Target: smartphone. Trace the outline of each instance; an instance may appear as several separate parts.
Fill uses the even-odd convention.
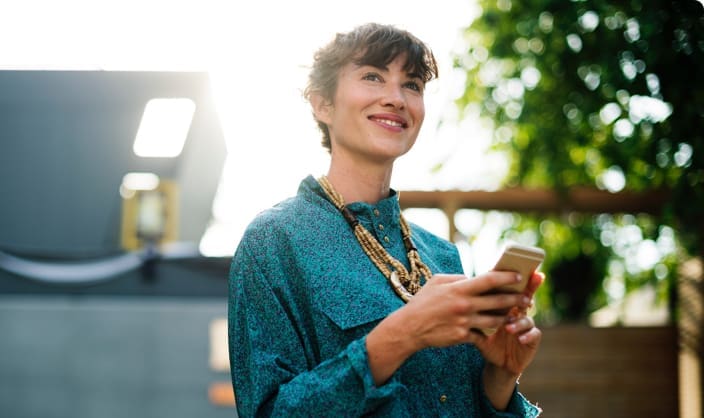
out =
[[[511,271],[518,272],[521,276],[521,281],[514,284],[504,285],[491,290],[489,293],[493,294],[498,293],[520,293],[524,291],[532,275],[538,268],[544,259],[545,255],[545,251],[541,248],[516,244],[507,244],[492,271]],[[507,315],[510,310],[504,310],[488,311],[489,313],[497,315]],[[486,335],[492,335],[497,329],[480,329]]]
[[[518,272],[521,276],[521,281],[517,283],[503,286],[496,289],[495,293],[503,293],[514,292],[518,293],[523,292],[531,276],[538,268],[544,259],[545,255],[545,251],[541,248],[516,244],[508,244],[504,249],[499,259],[493,269],[495,271],[513,271]]]

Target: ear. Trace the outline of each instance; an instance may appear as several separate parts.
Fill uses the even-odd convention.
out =
[[[321,94],[314,93],[310,97],[310,101],[314,115],[317,120],[326,124],[326,125],[330,125],[332,120],[333,105],[320,95]]]

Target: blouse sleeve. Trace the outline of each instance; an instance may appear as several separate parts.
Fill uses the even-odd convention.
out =
[[[309,364],[305,347],[292,316],[291,307],[274,290],[244,241],[234,256],[229,281],[228,326],[229,348],[232,378],[239,415],[243,417],[266,416],[359,416],[395,394],[402,386],[394,376],[382,387],[375,386],[368,364],[364,337],[353,341],[340,353],[316,366]]]
[[[482,378],[479,372],[472,383],[473,387],[478,388],[478,396],[480,400],[480,414],[482,417],[503,418],[536,418],[541,414],[542,410],[538,407],[530,403],[518,390],[518,384],[516,387],[505,411],[499,411],[493,407],[486,394]]]

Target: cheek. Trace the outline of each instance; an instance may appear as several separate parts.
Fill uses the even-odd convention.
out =
[[[364,109],[377,103],[379,99],[378,95],[374,90],[368,89],[362,86],[354,89],[349,89],[344,99],[346,107],[353,111],[358,111]]]
[[[425,115],[425,110],[424,103],[421,98],[420,102],[413,107],[413,111],[414,117],[418,126],[422,125]]]

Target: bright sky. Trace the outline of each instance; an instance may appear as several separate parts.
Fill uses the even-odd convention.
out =
[[[321,175],[327,170],[327,156],[319,144],[320,136],[301,94],[313,52],[339,32],[369,21],[392,24],[409,30],[423,40],[433,49],[440,66],[440,79],[429,85],[426,94],[426,119],[417,144],[409,154],[397,162],[392,187],[399,189],[495,188],[506,163],[502,159],[486,156],[483,151],[489,140],[489,134],[468,118],[457,124],[457,112],[451,100],[461,91],[464,80],[451,69],[451,52],[463,47],[461,31],[480,13],[473,0],[445,0],[431,3],[409,0],[358,0],[351,2],[316,0],[271,0],[243,2],[206,0],[24,0],[5,3],[0,19],[0,69],[160,70],[209,70],[228,147],[228,158],[214,206],[214,223],[201,243],[201,249],[208,254],[231,255],[245,226],[257,212],[295,193],[299,181],[308,174]],[[447,223],[430,216],[425,227],[444,234]],[[431,168],[442,161],[444,169],[431,175]],[[440,118],[446,123],[438,129]]]
[[[3,3],[0,15],[0,69],[37,69],[207,71],[211,74],[219,114],[227,141],[228,157],[213,209],[214,221],[201,242],[201,250],[208,255],[232,255],[246,225],[256,213],[295,193],[299,181],[308,174],[318,175],[326,172],[328,159],[319,143],[320,136],[301,94],[313,52],[339,32],[369,21],[392,24],[411,31],[432,48],[440,65],[440,79],[431,83],[426,91],[426,120],[414,149],[397,162],[391,186],[398,190],[421,189],[496,189],[507,168],[505,158],[485,152],[490,140],[490,130],[477,124],[476,111],[459,118],[452,100],[464,87],[464,75],[451,71],[451,52],[466,50],[460,32],[480,13],[474,0],[444,0],[432,3],[409,0],[356,0],[350,3],[325,0],[263,0],[244,2],[228,0],[20,0]],[[500,233],[512,221],[503,214],[463,211],[455,217],[458,228],[472,239],[472,246],[465,240],[457,244],[467,272],[487,270],[495,260]],[[447,233],[447,220],[438,213],[418,210],[409,211],[406,217],[443,236]],[[430,170],[439,163],[443,164],[440,171]]]

